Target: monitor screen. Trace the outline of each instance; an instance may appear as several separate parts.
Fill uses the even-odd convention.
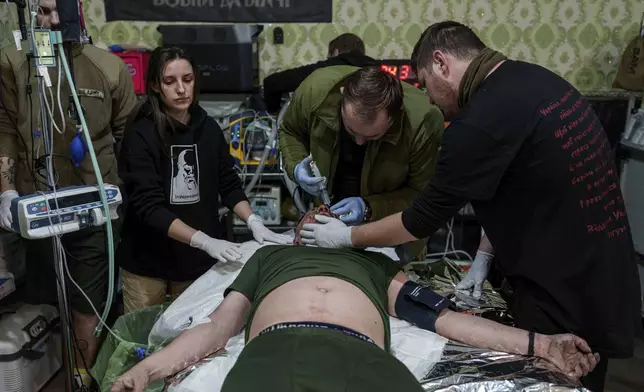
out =
[[[100,193],[97,191],[93,191],[95,192],[85,193],[64,197],[60,197],[57,199],[50,199],[48,203],[49,203],[49,209],[51,210],[67,208],[74,206],[90,203],[96,202],[100,201]]]

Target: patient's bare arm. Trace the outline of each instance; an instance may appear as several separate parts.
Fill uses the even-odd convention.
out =
[[[451,340],[460,342],[474,347],[524,355],[529,355],[529,331],[503,325],[499,323],[479,317],[455,312],[444,308],[439,314],[435,323],[435,329],[436,333]],[[549,335],[535,334],[534,341],[534,355],[548,360],[556,365],[562,371],[571,377],[578,378],[586,374],[593,369],[599,359],[598,355],[592,353],[591,349],[583,339],[571,334]],[[396,300],[402,287],[408,280],[404,273],[400,272],[392,281],[388,290],[389,314],[397,318],[395,306]]]
[[[150,382],[168,377],[193,364],[212,353],[224,347],[230,338],[239,333],[243,326],[251,305],[250,301],[240,293],[232,291],[209,317],[211,322],[199,325],[189,330],[183,332],[166,347],[150,356],[135,366],[119,378],[112,387],[111,392],[122,392],[126,391],[143,392]]]
[[[476,347],[524,355],[528,355],[529,337],[528,331],[503,325],[483,318],[451,311],[446,308],[438,317],[436,324],[436,332],[446,338]],[[593,354],[586,341],[577,336],[570,334],[547,335],[535,334],[534,339],[534,355],[548,360],[553,363],[562,371],[571,377],[578,378],[585,375],[593,369],[598,362],[599,356]]]

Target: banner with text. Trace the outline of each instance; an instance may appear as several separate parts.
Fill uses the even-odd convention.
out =
[[[199,22],[250,23],[285,23],[289,22],[312,23],[326,23],[332,21],[332,0],[105,0],[106,20],[111,21]]]

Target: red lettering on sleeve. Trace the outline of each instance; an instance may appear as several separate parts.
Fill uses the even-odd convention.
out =
[[[560,103],[565,103],[570,97],[574,92],[574,88],[573,90],[572,88],[568,90],[564,96],[560,99]]]
[[[589,233],[600,232],[605,231],[608,225],[608,224],[612,222],[612,217],[609,216],[606,220],[601,223],[597,224],[588,224],[587,227],[587,232]]]
[[[559,118],[562,120],[570,116],[580,107],[582,103],[582,99],[580,97],[570,108],[565,110],[561,110]]]
[[[622,218],[626,217],[626,213],[622,210],[617,209],[617,210],[612,213],[614,218],[616,221]]]
[[[610,230],[607,234],[608,238],[610,238],[611,239],[621,235],[622,234],[626,233],[627,229],[626,225],[624,225],[614,230]]]
[[[576,158],[578,158],[581,153],[589,150],[589,145],[587,144],[585,144],[577,148],[571,153],[571,157]]]
[[[615,205],[616,202],[614,198],[613,200],[609,201],[604,207],[604,211],[608,211],[608,208]]]
[[[567,102],[569,99],[574,93],[574,89],[570,88],[558,101],[553,102],[549,104],[544,108],[540,109],[540,113],[545,117],[552,113],[552,112],[563,104]]]
[[[583,163],[584,165],[591,162],[597,158],[597,153],[595,152],[593,152],[586,157],[585,156]]]
[[[549,115],[550,114],[561,105],[560,104],[559,102],[552,102],[554,103],[550,103],[546,108],[540,109],[540,112],[544,117]]]
[[[568,141],[561,146],[564,151],[567,151],[573,144],[573,138],[571,137],[569,137]]]
[[[574,177],[571,182],[574,185],[582,182],[595,173],[591,170],[579,176]]]
[[[567,132],[568,131],[567,126],[564,125],[556,131],[555,132],[555,137],[557,138],[561,138],[565,136]]]
[[[611,183],[607,189],[606,189],[600,194],[596,196],[587,199],[583,201],[582,206],[582,208],[587,208],[600,202],[612,191],[616,189],[617,189],[617,185],[615,182]]]

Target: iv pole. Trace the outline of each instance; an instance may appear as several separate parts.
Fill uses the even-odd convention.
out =
[[[65,271],[63,249],[60,245],[59,236],[53,236],[52,241],[52,247],[54,254],[54,267],[57,284],[57,292],[59,311],[59,317],[62,335],[63,360],[62,369],[65,379],[65,391],[74,391],[75,385],[72,370],[75,366],[72,346],[73,338],[71,332],[72,325]],[[45,106],[42,88],[42,76],[36,70],[38,100],[41,123],[41,132],[45,149],[47,154],[45,164],[47,171],[47,183],[52,190],[56,183],[53,165],[53,153],[50,142],[52,135],[48,134],[53,131],[50,120],[43,109]],[[14,0],[17,6],[19,26],[23,39],[28,39],[31,47],[31,52],[28,56],[29,66],[37,67],[39,63],[38,45],[33,34],[33,28],[27,28],[24,12],[29,2],[29,14],[32,26],[36,16],[32,2],[39,0]],[[72,28],[67,30],[73,34],[73,19],[74,7],[76,11],[75,21],[79,20],[77,0],[56,0],[57,7],[62,23],[68,22],[72,13]],[[64,42],[65,51],[71,54],[71,42]],[[31,94],[31,81],[27,81],[29,86],[28,90]],[[76,41],[80,42],[80,30]],[[71,62],[72,56],[66,56]]]
[[[18,12],[18,19],[22,39],[28,40],[30,49],[27,55],[28,66],[38,69],[35,73],[38,90],[39,113],[42,139],[46,154],[47,183],[49,190],[55,190],[57,184],[52,159],[53,121],[43,109],[46,107],[43,85],[48,69],[41,65],[39,49],[34,28],[37,14],[38,0],[6,0],[16,3]],[[52,241],[54,256],[54,267],[56,275],[59,307],[59,316],[62,333],[62,341],[65,352],[63,356],[63,369],[65,377],[66,390],[71,391],[75,389],[74,377],[72,371],[75,367],[74,354],[72,343],[74,341],[71,310],[69,303],[69,295],[66,282],[66,267],[64,250],[60,242],[60,236],[53,236]],[[60,32],[51,33],[52,41],[58,51],[59,66],[64,66],[68,76],[69,85],[74,87],[73,46],[85,42],[85,30],[82,26],[81,5],[81,0],[56,0],[56,6],[62,28]],[[81,105],[73,90],[67,116],[86,127]],[[90,145],[91,160],[95,170],[100,173],[93,151]],[[29,8],[30,26],[26,25],[24,12]],[[32,85],[31,79],[27,81],[27,93],[31,95]],[[101,194],[102,201],[105,205],[105,211],[108,215],[106,195]],[[98,327],[94,334],[101,333]],[[85,129],[85,138],[89,137]],[[102,188],[102,180],[98,183]]]
[[[65,350],[63,356],[63,371],[65,378],[66,391],[72,391],[74,387],[72,371],[73,361],[71,346],[71,317],[69,313],[68,299],[64,273],[63,260],[61,256],[62,249],[60,248],[56,236],[52,240],[54,255],[54,267],[57,283],[57,293],[59,309],[59,317],[62,334],[62,348]],[[27,24],[25,18],[25,11],[27,8],[28,0],[14,0],[17,8],[18,21],[21,37],[28,40],[30,44],[31,52],[27,54],[28,66],[30,67],[38,65],[38,54],[35,38],[32,34],[32,29],[27,28]],[[49,119],[42,109],[46,107],[44,103],[41,88],[42,76],[36,72],[36,78],[38,85],[37,91],[43,143],[47,146],[48,142],[45,130],[51,130]],[[48,185],[55,184],[55,179],[53,175],[52,158],[51,153],[46,160]],[[32,90],[31,85],[31,80],[27,80],[27,93],[31,94]],[[29,4],[30,18],[32,15],[31,0]],[[32,23],[35,17],[31,17]],[[30,115],[33,115],[30,110]]]
[[[63,335],[65,351],[64,370],[67,391],[73,391],[75,388],[74,377],[72,369],[76,368],[74,352],[72,344],[73,338],[71,331],[73,327],[73,318],[71,314],[66,281],[63,249],[58,238],[52,238],[55,255],[56,273],[60,280],[59,285],[59,307],[61,310],[61,321],[64,331]],[[67,60],[71,76],[70,86],[75,86],[75,76],[73,62],[72,45],[81,43],[80,14],[80,8],[77,0],[56,0],[57,11],[59,15],[62,30],[63,48],[65,52],[65,56],[58,56],[59,61]],[[69,117],[75,120],[77,125],[81,123],[79,116],[74,104],[72,96],[70,94]],[[52,164],[51,159],[51,155],[48,163]]]

